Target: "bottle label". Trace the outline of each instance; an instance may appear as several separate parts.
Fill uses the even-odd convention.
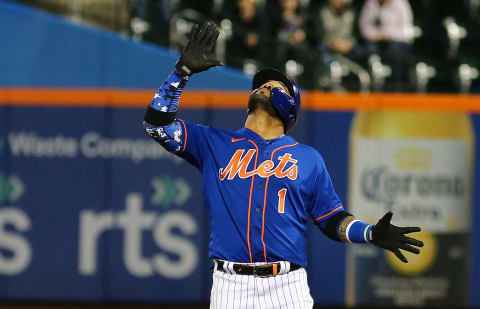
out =
[[[368,222],[376,222],[378,218],[388,211],[393,211],[392,224],[400,226],[418,226],[427,231],[435,233],[441,233],[462,232],[470,230],[471,221],[470,208],[469,156],[467,142],[459,140],[406,139],[356,138],[352,171],[349,209],[359,217]]]

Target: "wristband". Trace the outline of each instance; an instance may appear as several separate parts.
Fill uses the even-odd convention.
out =
[[[352,220],[354,221],[350,222],[346,229],[346,238],[348,242],[353,243],[369,243],[371,240],[371,229],[374,227],[359,220]]]
[[[178,60],[175,64],[175,68],[182,73],[187,76],[188,76],[192,75],[192,71],[185,65],[184,65]]]

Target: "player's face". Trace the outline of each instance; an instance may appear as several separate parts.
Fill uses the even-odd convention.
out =
[[[279,88],[286,92],[286,93],[290,93],[289,92],[286,86],[282,83],[278,81],[273,81],[273,80],[265,83],[258,88],[253,91],[251,95],[261,95],[265,96],[270,97],[270,91],[274,88]]]
[[[248,106],[249,113],[253,112],[259,108],[266,111],[269,114],[274,117],[277,117],[277,114],[275,110],[270,101],[270,93],[273,88],[279,88],[289,94],[287,87],[283,83],[276,81],[271,80],[265,83],[256,89],[252,91],[249,101]]]

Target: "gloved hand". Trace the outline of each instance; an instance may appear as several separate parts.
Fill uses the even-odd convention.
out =
[[[208,22],[199,30],[198,24],[194,25],[191,31],[189,39],[184,48],[179,59],[175,65],[176,69],[183,72],[187,75],[200,72],[205,71],[212,67],[223,65],[215,56],[212,52],[212,49],[219,35],[219,31],[213,22]]]
[[[423,242],[416,239],[405,236],[404,234],[422,231],[419,227],[398,227],[391,224],[390,222],[393,215],[391,211],[384,215],[372,229],[372,243],[380,247],[393,252],[403,263],[409,263],[399,249],[405,250],[419,255],[420,250],[415,247],[423,247]]]

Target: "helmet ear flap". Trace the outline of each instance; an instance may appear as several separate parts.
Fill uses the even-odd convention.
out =
[[[271,95],[270,99],[275,109],[278,113],[284,125],[285,132],[287,132],[292,128],[296,121],[295,99],[288,94],[280,88],[272,88]]]

